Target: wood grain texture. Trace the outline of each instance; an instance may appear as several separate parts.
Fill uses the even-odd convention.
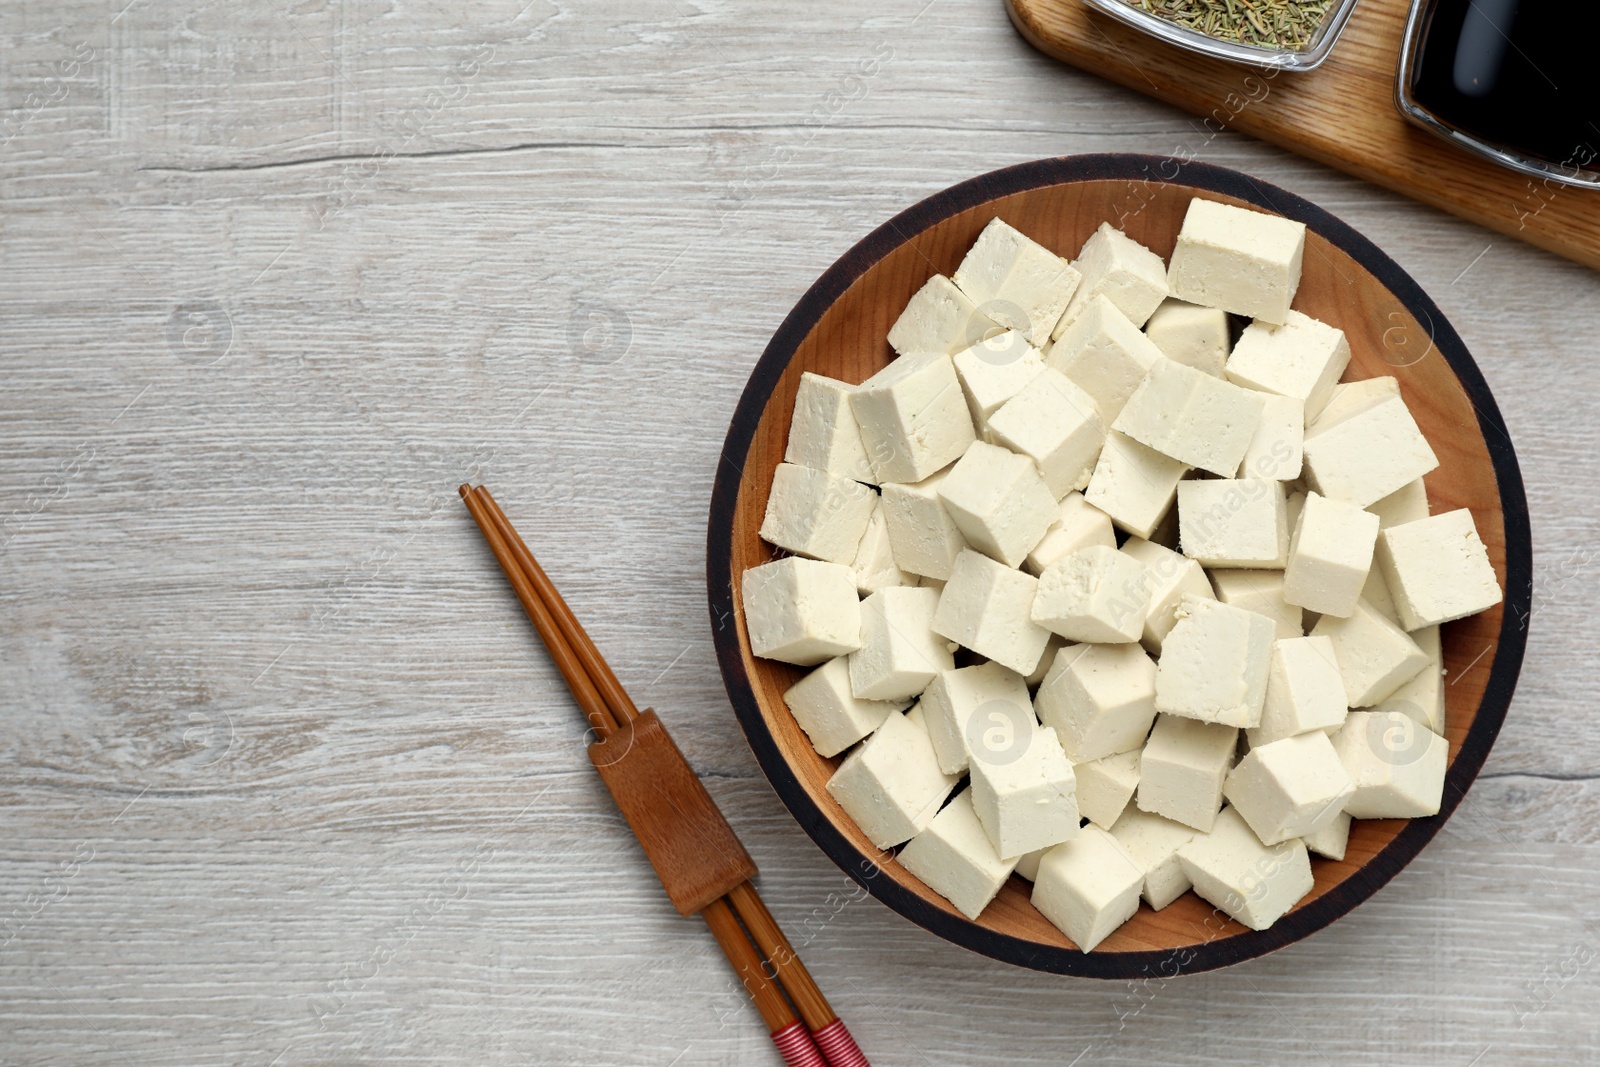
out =
[[[1600,282],[1586,269],[1048,60],[1019,38],[996,0],[769,6],[738,0],[640,4],[142,5],[22,0],[0,9],[0,340],[0,759],[0,1063],[144,1066],[777,1064],[756,1014],[703,925],[679,918],[584,755],[585,726],[454,493],[461,480],[487,480],[637,701],[654,706],[761,868],[761,893],[873,1061],[891,1064],[1175,1064],[1301,1060],[1371,1067],[1570,1062],[1600,1044],[1592,947],[1600,943],[1600,733],[1590,709],[1600,503],[1600,362]],[[1434,296],[1481,362],[1516,440],[1533,511],[1537,588],[1523,682],[1487,769],[1438,840],[1350,920],[1270,957],[1211,974],[1120,987],[1025,972],[949,946],[868,898],[806,839],[759,771],[729,709],[714,658],[704,585],[705,511],[727,423],[758,355],[802,291],[861,236],[922,196],[999,166],[1068,152],[1190,151],[1306,195],[1373,238]],[[427,97],[484,44],[495,54],[433,113]],[[181,317],[176,348],[168,324],[183,304],[207,304],[214,331]],[[62,76],[80,42],[94,58]]]
[[[1213,125],[1235,128],[1592,267],[1600,267],[1600,191],[1570,187],[1503,168],[1453,146],[1408,123],[1394,106],[1395,78],[1409,0],[1361,0],[1328,59],[1310,72],[1285,72],[1226,62],[1177,49],[1073,0],[1005,0],[1014,23],[1024,37],[1047,54],[1186,109]]]

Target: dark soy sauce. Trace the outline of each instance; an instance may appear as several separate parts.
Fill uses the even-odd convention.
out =
[[[1600,168],[1600,4],[1592,0],[1434,0],[1425,22],[1409,88],[1415,101],[1445,123],[1481,141],[1570,170]]]

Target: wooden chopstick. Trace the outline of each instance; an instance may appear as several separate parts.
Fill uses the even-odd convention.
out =
[[[771,965],[809,1030],[819,1031],[836,1021],[837,1017],[755,889],[748,881],[729,892],[725,898],[732,905],[764,956]]]

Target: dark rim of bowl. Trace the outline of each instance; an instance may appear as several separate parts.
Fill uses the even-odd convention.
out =
[[[1485,380],[1457,333],[1419,285],[1378,247],[1331,214],[1299,196],[1236,171],[1206,163],[1140,154],[1092,154],[1031,161],[981,175],[924,199],[882,225],[848,251],[811,286],[776,331],[757,364],[736,408],[720,459],[711,500],[707,544],[707,581],[714,642],[728,695],[751,748],[776,792],[811,839],[851,878],[893,910],[940,937],[994,959],[1042,971],[1108,979],[1164,977],[1210,970],[1261,956],[1310,935],[1350,911],[1394,877],[1445,824],[1479,772],[1500,729],[1512,697],[1525,648],[1531,600],[1531,541],[1525,492],[1510,435]],[[733,617],[731,533],[744,462],[766,404],[793,355],[820,318],[857,278],[899,245],[957,213],[1010,194],[1053,185],[1095,180],[1179,184],[1228,195],[1302,222],[1364,266],[1433,331],[1431,340],[1451,367],[1474,406],[1497,479],[1505,526],[1507,583],[1503,620],[1489,679],[1475,719],[1450,770],[1439,816],[1413,820],[1363,867],[1311,903],[1287,915],[1265,931],[1246,931],[1205,943],[1166,950],[1087,954],[1002,934],[934,906],[889,878],[875,877],[874,863],[830,823],[800,784],[766,726],[745,667]]]

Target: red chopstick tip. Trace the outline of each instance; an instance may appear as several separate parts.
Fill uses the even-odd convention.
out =
[[[802,1022],[797,1021],[772,1033],[771,1038],[784,1060],[786,1067],[829,1067]]]
[[[870,1067],[869,1063],[856,1044],[842,1020],[836,1019],[832,1023],[814,1032],[812,1036],[826,1060],[828,1067]]]

